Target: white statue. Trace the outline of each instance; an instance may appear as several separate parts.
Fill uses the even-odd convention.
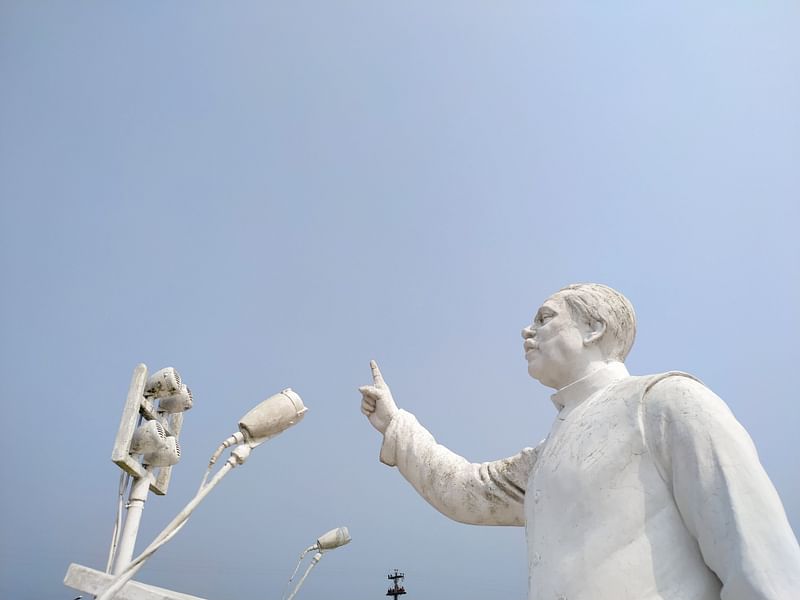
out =
[[[398,409],[376,363],[372,362],[373,385],[361,387],[363,412],[384,438],[379,458],[387,465],[396,467],[427,501],[448,517],[469,524],[526,526],[528,550],[530,600],[800,600],[800,550],[779,498],[758,459],[754,444],[722,400],[691,375],[677,372],[631,377],[623,362],[634,341],[636,324],[633,307],[622,294],[599,284],[570,285],[547,299],[522,333],[529,375],[557,391],[552,396],[558,415],[546,440],[511,457],[487,463],[471,463],[439,444],[411,413]]]

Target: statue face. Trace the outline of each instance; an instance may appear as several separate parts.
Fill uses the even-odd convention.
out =
[[[570,310],[562,298],[556,294],[545,301],[536,313],[532,324],[522,330],[525,355],[528,365],[528,373],[544,385],[558,389],[575,381],[575,374],[582,366],[585,353],[584,332],[580,324],[574,321]]]

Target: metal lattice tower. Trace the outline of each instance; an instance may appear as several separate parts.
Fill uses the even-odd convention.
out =
[[[389,588],[386,594],[388,596],[392,596],[393,600],[397,600],[398,596],[406,594],[406,590],[403,586],[399,584],[405,577],[404,573],[399,572],[395,568],[393,575],[391,572],[388,576],[388,579],[393,580],[393,586]]]

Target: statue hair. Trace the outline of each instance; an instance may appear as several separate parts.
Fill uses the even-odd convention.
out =
[[[558,292],[569,308],[574,319],[595,320],[605,324],[606,330],[598,342],[611,360],[624,361],[634,343],[636,332],[636,318],[633,306],[623,294],[605,285],[593,283],[579,283],[566,286]]]

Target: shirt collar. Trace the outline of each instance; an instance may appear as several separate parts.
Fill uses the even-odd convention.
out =
[[[582,378],[560,389],[550,399],[559,411],[566,407],[573,407],[613,382],[629,376],[627,369],[623,363],[614,361]]]

